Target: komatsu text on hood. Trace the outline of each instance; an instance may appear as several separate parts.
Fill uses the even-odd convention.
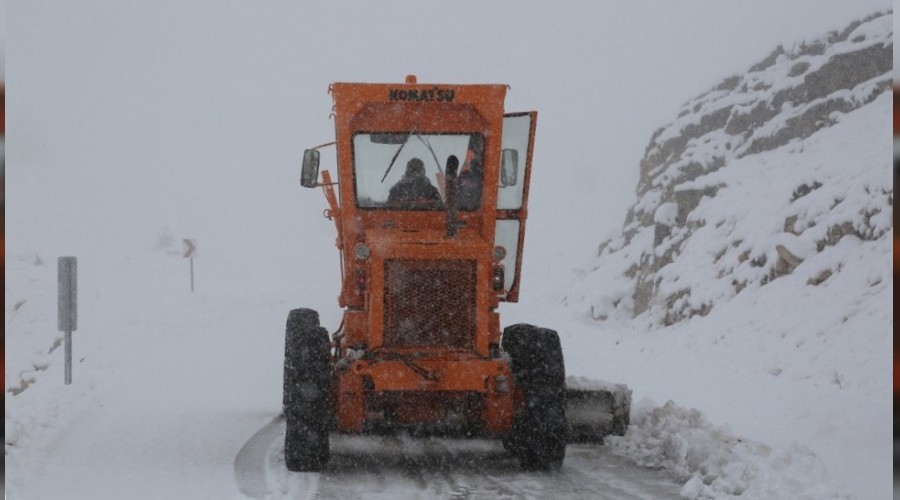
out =
[[[410,90],[400,89],[389,89],[389,99],[392,101],[416,101],[453,102],[455,98],[455,91],[452,89],[435,87],[432,89],[414,89]]]

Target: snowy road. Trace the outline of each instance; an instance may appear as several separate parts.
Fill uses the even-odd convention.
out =
[[[636,467],[599,445],[570,445],[562,471],[555,473],[526,473],[521,471],[515,459],[504,451],[499,442],[487,440],[462,440],[438,438],[414,438],[406,436],[332,436],[332,458],[323,473],[289,473],[282,460],[284,427],[283,417],[276,417],[249,440],[238,454],[235,461],[235,478],[243,494],[253,498],[337,499],[348,498],[423,498],[516,499],[553,497],[595,499],[679,499],[680,486],[663,472]]]
[[[677,498],[681,486],[664,473],[632,465],[603,446],[571,446],[562,470],[556,474],[524,473],[497,441],[334,436],[329,467],[321,474],[288,473],[282,460],[284,425],[280,417],[284,315],[293,301],[258,293],[170,293],[183,283],[184,274],[166,271],[166,257],[150,258],[146,266],[130,266],[95,283],[96,263],[83,258],[84,328],[79,330],[75,345],[76,363],[72,386],[63,386],[59,351],[48,357],[48,367],[34,375],[36,381],[12,400],[7,416],[8,497],[33,499],[286,498],[547,498]],[[14,326],[52,332],[54,292],[35,287],[25,308],[20,308]],[[55,268],[19,263],[42,278],[32,282],[55,284]],[[313,303],[312,297],[298,297],[300,303]]]

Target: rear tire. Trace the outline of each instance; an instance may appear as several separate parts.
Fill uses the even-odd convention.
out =
[[[327,330],[319,326],[318,312],[310,309],[295,309],[290,312],[286,323],[285,344],[283,405],[286,425],[284,456],[287,469],[291,471],[320,471],[329,460],[329,435],[330,411],[328,401],[328,392],[331,375],[329,356],[330,345]]]
[[[524,392],[524,409],[515,419],[512,431],[503,440],[504,447],[518,457],[522,467],[527,470],[552,470],[561,467],[566,452],[567,422],[565,408],[565,371],[561,347],[557,332],[525,324],[517,324],[504,329],[501,346],[510,356],[514,379]]]

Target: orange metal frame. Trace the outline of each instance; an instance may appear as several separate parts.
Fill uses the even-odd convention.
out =
[[[339,202],[343,214],[340,218],[344,269],[348,271],[345,276],[339,302],[342,307],[363,307],[363,301],[357,292],[352,271],[355,264],[351,249],[357,242],[364,241],[366,229],[380,227],[390,220],[400,229],[408,228],[440,230],[444,228],[445,216],[444,212],[417,212],[378,210],[360,210],[356,206],[353,184],[352,133],[359,130],[391,131],[405,133],[415,128],[420,132],[460,132],[483,131],[486,136],[484,169],[485,185],[496,185],[499,173],[500,140],[502,129],[503,104],[506,85],[461,85],[365,84],[335,83],[331,87],[334,102],[338,168],[338,177],[341,185]],[[493,242],[495,213],[491,210],[481,210],[470,213],[460,212],[460,218],[471,229],[475,229],[485,241]],[[406,91],[426,92],[442,90],[453,92],[454,102],[427,102],[391,101],[392,92]],[[485,189],[483,207],[496,206],[496,190]],[[495,117],[489,121],[483,117]]]
[[[384,262],[386,258],[437,260],[464,259],[476,262],[475,351],[462,351],[443,348],[419,347],[398,353],[405,359],[351,359],[336,370],[332,392],[338,431],[361,432],[367,417],[366,402],[374,394],[414,395],[416,404],[403,406],[403,416],[414,421],[430,422],[440,415],[440,406],[461,393],[478,393],[484,400],[478,417],[488,431],[500,434],[510,431],[515,410],[521,403],[521,392],[514,386],[507,360],[490,356],[491,349],[500,343],[499,315],[494,311],[502,298],[490,285],[494,263],[492,256],[497,218],[515,218],[521,221],[519,248],[524,232],[530,168],[525,168],[523,204],[519,211],[496,211],[506,85],[417,84],[412,76],[403,84],[335,83],[329,88],[334,100],[338,183],[334,183],[329,172],[322,171],[323,188],[338,230],[337,246],[341,252],[343,274],[339,305],[346,308],[342,330],[336,337],[335,361],[348,355],[354,347],[379,348],[383,343],[384,305]],[[407,132],[414,129],[421,133],[480,133],[485,136],[482,209],[458,212],[464,226],[452,239],[445,236],[446,215],[444,211],[409,211],[359,208],[355,202],[352,139],[356,131]],[[363,242],[371,249],[371,258],[357,261],[352,248]],[[506,299],[515,302],[519,285],[516,279]],[[535,112],[529,137],[533,139]],[[521,250],[516,265],[521,265]]]

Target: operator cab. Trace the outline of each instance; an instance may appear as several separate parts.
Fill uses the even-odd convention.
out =
[[[414,234],[420,246],[456,248],[468,241],[481,246],[475,259],[487,261],[489,281],[477,280],[501,301],[517,302],[527,203],[530,164],[536,112],[503,114],[504,85],[422,85],[408,79],[406,85],[336,83],[329,88],[335,100],[336,134],[336,148],[339,175],[334,180],[326,170],[319,179],[319,146],[304,152],[301,185],[305,187],[323,187],[331,207],[325,215],[335,220],[345,273],[340,302],[345,307],[366,308],[366,296],[360,280],[374,277],[373,261],[355,258],[356,247],[373,250],[373,259],[388,258],[393,249],[407,244],[383,231]],[[386,242],[382,250],[374,248],[374,241]]]
[[[462,159],[459,174],[458,210],[473,211],[481,208],[483,196],[484,174],[484,135],[480,133],[422,133],[415,131],[408,133],[358,132],[353,135],[353,175],[356,206],[362,209],[447,210],[447,177],[444,167],[451,156]],[[422,161],[427,179],[440,191],[439,203],[402,204],[392,203],[390,199],[390,189],[401,182],[407,173],[403,166],[416,159]],[[519,149],[503,149],[502,154],[500,187],[515,186],[518,180],[519,160]],[[301,184],[305,187],[317,187],[319,152],[315,149],[307,149],[304,154]]]

